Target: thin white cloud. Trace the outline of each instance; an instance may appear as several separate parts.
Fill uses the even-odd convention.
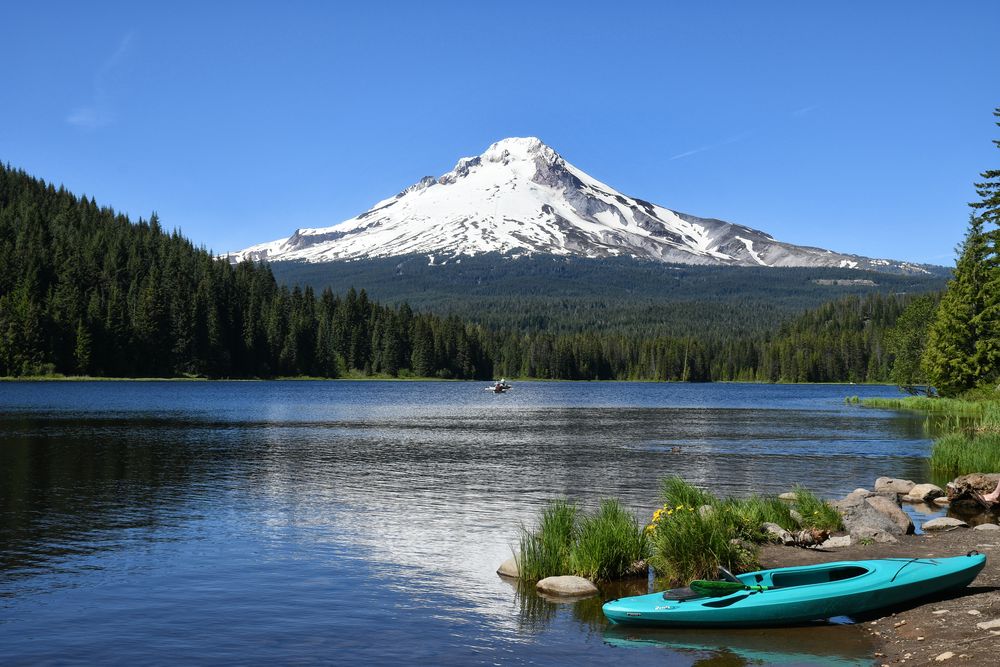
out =
[[[820,108],[820,105],[811,105],[809,106],[802,107],[791,112],[792,116],[802,116]]]
[[[669,158],[671,161],[691,156],[700,153],[719,148],[723,146],[739,142],[752,135],[755,131],[749,130],[723,140],[677,154]]]
[[[670,157],[669,160],[677,160],[739,142],[748,137],[758,133],[762,128],[758,128],[745,131],[739,134],[720,141],[682,152]],[[800,117],[819,109],[822,105],[809,105],[792,110],[789,114],[791,116]],[[766,127],[762,131],[774,131],[774,123],[770,128]]]
[[[121,40],[117,48],[104,62],[95,74],[93,86],[93,95],[90,103],[74,110],[66,117],[66,122],[72,125],[88,129],[94,129],[110,125],[116,118],[110,95],[111,80],[126,56],[135,35],[129,32]]]

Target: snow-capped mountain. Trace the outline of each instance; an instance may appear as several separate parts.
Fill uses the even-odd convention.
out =
[[[428,176],[356,217],[331,227],[296,230],[291,236],[228,254],[232,262],[244,259],[319,262],[417,254],[428,255],[432,262],[465,255],[493,252],[517,255],[539,253],[593,257],[626,256],[672,263],[783,266],[816,266],[867,269],[881,271],[927,273],[920,265],[843,254],[780,242],[764,232],[732,223],[680,213],[622,193],[582,172],[537,138],[508,138],[493,144],[480,156],[460,159],[453,170],[437,178]]]

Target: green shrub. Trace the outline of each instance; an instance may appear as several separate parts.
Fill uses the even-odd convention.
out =
[[[546,577],[566,574],[570,573],[570,556],[578,534],[577,522],[579,513],[576,505],[563,500],[556,500],[550,502],[542,511],[538,527],[535,531],[531,531],[522,525],[519,546],[518,565],[521,578],[527,581],[537,581]]]
[[[683,584],[695,579],[716,579],[720,564],[737,573],[759,568],[756,549],[740,540],[734,535],[732,524],[721,516],[720,512],[714,511],[703,514],[690,505],[680,509],[672,508],[662,512],[650,533],[650,562],[659,577],[665,578],[672,584]]]
[[[570,560],[574,574],[596,581],[622,578],[630,573],[635,563],[645,558],[647,548],[646,535],[633,515],[616,500],[603,500],[596,514],[584,516],[581,522],[577,541],[572,551]]]
[[[797,485],[794,490],[796,497],[794,504],[795,508],[802,517],[802,527],[807,528],[815,528],[823,530],[839,530],[843,528],[842,520],[839,512],[833,507],[806,489]]]

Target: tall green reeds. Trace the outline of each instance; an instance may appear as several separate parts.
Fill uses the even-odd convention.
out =
[[[594,514],[581,513],[575,505],[562,500],[557,500],[549,503],[542,511],[537,528],[532,531],[522,525],[519,543],[518,565],[521,578],[526,581],[536,581],[551,576],[572,574],[598,581],[621,578],[631,574],[635,564],[645,559],[647,548],[646,535],[634,516],[616,500],[604,500]]]
[[[645,558],[647,549],[646,535],[633,515],[616,500],[603,500],[596,514],[583,516],[580,525],[578,538],[571,554],[572,571],[579,576],[598,581],[617,579],[632,573],[635,564]]]
[[[571,553],[578,534],[577,523],[578,509],[575,505],[563,500],[556,500],[550,502],[542,511],[537,529],[532,531],[522,525],[519,543],[518,565],[520,577],[529,581],[536,581],[547,577],[568,574]]]
[[[945,414],[959,416],[978,416],[982,414],[984,409],[984,403],[967,401],[959,399],[916,396],[898,398],[867,398],[861,400],[861,404],[865,407],[873,408],[920,411],[935,414]]]
[[[938,475],[945,477],[953,477],[974,472],[992,472],[1000,470],[1000,432],[989,431],[977,433],[958,432],[945,435],[934,442],[931,454],[931,468]]]

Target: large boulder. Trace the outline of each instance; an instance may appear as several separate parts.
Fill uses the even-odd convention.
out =
[[[916,484],[906,495],[902,496],[902,500],[909,502],[932,502],[934,499],[945,495],[944,490],[933,484]]]
[[[865,499],[866,503],[891,520],[900,528],[902,534],[912,534],[914,531],[914,525],[912,520],[908,514],[902,510],[894,495],[891,501],[887,496],[881,495],[875,495]]]
[[[536,584],[536,588],[539,592],[550,596],[568,598],[588,597],[597,593],[598,589],[592,582],[582,577],[567,575],[544,578]]]
[[[894,493],[898,496],[906,495],[915,485],[914,481],[885,477],[880,477],[875,481],[874,490],[879,493],[884,492],[890,492]]]
[[[854,541],[866,540],[870,539],[877,542],[897,542],[896,536],[904,534],[904,530],[894,521],[867,502],[868,498],[863,495],[852,493],[842,500],[833,503],[834,507],[840,512],[845,528]]]

